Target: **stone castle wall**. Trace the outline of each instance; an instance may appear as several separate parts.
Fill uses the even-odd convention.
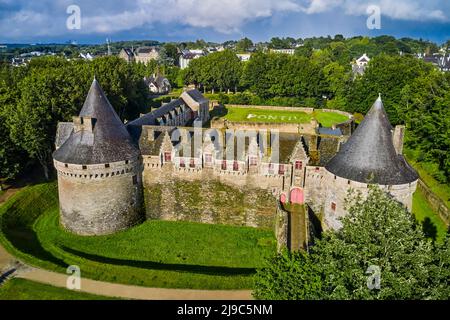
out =
[[[275,234],[277,241],[277,250],[278,252],[282,252],[283,250],[288,248],[289,230],[289,212],[285,211],[282,207],[281,203],[277,201],[277,209],[275,227]]]
[[[61,218],[61,223],[67,230],[80,235],[99,235],[110,234],[127,229],[143,221],[142,188],[142,168],[140,158],[133,161],[126,161],[100,165],[90,165],[86,166],[65,164],[54,161],[58,174],[59,197]]]
[[[434,211],[438,213],[441,218],[445,223],[448,227],[450,224],[450,211],[449,209],[442,200],[435,195],[425,183],[421,180],[419,180],[418,185],[418,187],[422,192],[433,210]]]
[[[217,167],[206,167],[202,168],[201,164],[196,163],[197,168],[180,168],[176,167],[172,164],[168,164],[160,165],[159,158],[151,157],[144,157],[144,183],[164,183],[168,177],[189,181],[196,181],[200,180],[204,181],[213,180],[236,187],[245,187],[263,189],[273,191],[274,194],[279,194],[290,182],[289,178],[291,170],[288,165],[285,165],[285,175],[261,175],[257,172],[253,173],[240,171],[225,171],[221,170]]]
[[[263,189],[255,182],[248,182],[244,176],[236,174],[214,176],[211,169],[198,170],[194,169],[175,169],[171,163],[145,170],[143,176],[147,214],[147,219],[153,219],[173,221],[189,221],[205,223],[214,223],[254,227],[273,228],[275,220],[276,208],[276,198],[268,191]],[[279,181],[267,179],[266,184],[276,185]]]
[[[234,130],[251,130],[255,131],[264,130],[277,130],[284,133],[300,133],[312,135],[316,133],[317,123],[278,123],[250,122],[235,122],[229,121],[225,119],[219,119],[211,122],[211,128],[216,129],[220,129],[224,128]]]
[[[350,190],[361,193],[363,197],[368,195],[369,189],[369,184],[357,182],[335,176],[324,168],[307,167],[306,180],[307,189],[305,197],[307,202],[319,217],[325,230],[330,228],[337,229],[341,228],[340,218],[347,214],[345,207],[345,201]],[[383,190],[392,195],[395,199],[401,203],[410,211],[412,210],[412,197],[417,187],[417,183],[415,182],[410,184],[390,186],[378,186]]]

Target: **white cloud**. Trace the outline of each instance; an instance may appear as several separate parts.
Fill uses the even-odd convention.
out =
[[[121,12],[108,16],[89,16],[85,18],[84,24],[89,29],[101,32],[110,31],[121,31],[157,22],[168,23],[174,22],[195,27],[199,27],[212,28],[220,32],[228,33],[237,31],[244,23],[255,19],[269,17],[278,12],[285,12],[300,11],[300,6],[293,0],[223,0],[219,1],[213,0],[137,0],[135,9],[131,11]]]
[[[331,11],[339,8],[343,9],[346,14],[351,15],[365,15],[368,6],[372,5],[376,5],[380,6],[382,15],[394,19],[401,20],[424,21],[448,21],[448,16],[443,12],[447,12],[450,8],[448,1],[436,0],[423,1],[419,0],[304,0],[302,7],[302,11],[309,14],[321,13]]]
[[[335,12],[337,18],[347,15],[356,16],[365,16],[367,8],[370,4],[380,5],[382,15],[397,20],[428,21],[449,22],[450,1],[446,0],[291,0],[137,0],[133,1],[113,0],[94,1],[88,0],[43,0],[39,1],[19,0],[0,0],[0,37],[5,38],[67,35],[68,31],[65,26],[67,17],[66,8],[70,5],[75,3],[80,6],[82,14],[82,28],[78,33],[85,34],[111,34],[141,28],[150,28],[159,22],[181,26],[186,29],[193,28],[208,28],[223,33],[240,32],[240,29],[248,23],[263,18],[272,18],[282,13],[300,12],[308,15]]]

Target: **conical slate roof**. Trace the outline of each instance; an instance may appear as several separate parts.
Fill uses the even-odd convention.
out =
[[[53,155],[54,159],[64,163],[85,165],[96,164],[100,164],[130,160],[138,157],[141,153],[134,144],[132,139],[122,122],[106,97],[98,81],[94,79],[83,107],[80,113],[80,117],[91,117],[94,124],[92,132],[88,130],[82,130],[77,132],[73,131],[67,140]]]
[[[365,183],[370,183],[382,185],[398,185],[410,183],[415,181],[419,178],[416,172],[411,168],[402,155],[398,155],[394,147],[392,139],[393,134],[391,125],[389,121],[382,102],[381,97],[379,97],[370,110],[364,119],[347,142],[342,147],[338,154],[327,164],[326,169],[337,176],[354,181]]]

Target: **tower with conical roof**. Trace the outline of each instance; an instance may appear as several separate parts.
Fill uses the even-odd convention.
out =
[[[53,154],[54,164],[58,174],[58,181],[61,222],[64,227],[70,231],[82,235],[100,235],[113,233],[130,227],[141,222],[144,216],[142,201],[142,167],[139,150],[122,122],[106,97],[98,81],[94,79],[85,102],[79,116],[73,118],[73,123],[60,124],[60,128],[65,128],[64,141]]]
[[[336,229],[340,227],[339,218],[346,214],[344,206],[349,189],[360,191],[367,195],[369,185],[378,185],[389,193],[411,211],[412,205],[412,196],[416,189],[419,176],[406,161],[402,154],[403,135],[404,127],[400,126],[393,129],[384,108],[381,94],[353,134],[336,155],[325,167],[324,174],[327,181],[327,191],[323,207],[325,227]]]

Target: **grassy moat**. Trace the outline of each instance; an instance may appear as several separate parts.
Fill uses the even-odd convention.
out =
[[[38,267],[64,273],[68,265],[79,265],[83,277],[104,281],[152,287],[206,289],[251,289],[254,270],[261,266],[265,257],[272,255],[277,250],[273,231],[252,228],[182,222],[149,221],[132,229],[109,236],[83,237],[71,234],[62,229],[59,224],[57,189],[54,183],[27,187],[7,201],[0,209],[0,217],[1,229],[0,240],[7,250],[25,262]]]
[[[60,227],[58,209],[57,188],[55,183],[48,183],[24,188],[0,207],[0,241],[7,250],[26,263],[49,270],[65,273],[68,264],[80,266],[83,277],[104,281],[151,287],[205,289],[251,289],[255,269],[261,267],[265,258],[274,254],[277,249],[273,231],[253,228],[183,222],[149,221],[130,230],[107,236],[89,237],[81,237],[67,232]],[[427,221],[428,229],[435,232],[438,242],[446,232],[445,226],[428,206],[421,195],[416,192],[413,210],[419,222]],[[0,294],[0,298],[33,296],[39,285],[16,281],[8,286],[3,286]],[[22,294],[19,292],[23,286],[30,289]]]

